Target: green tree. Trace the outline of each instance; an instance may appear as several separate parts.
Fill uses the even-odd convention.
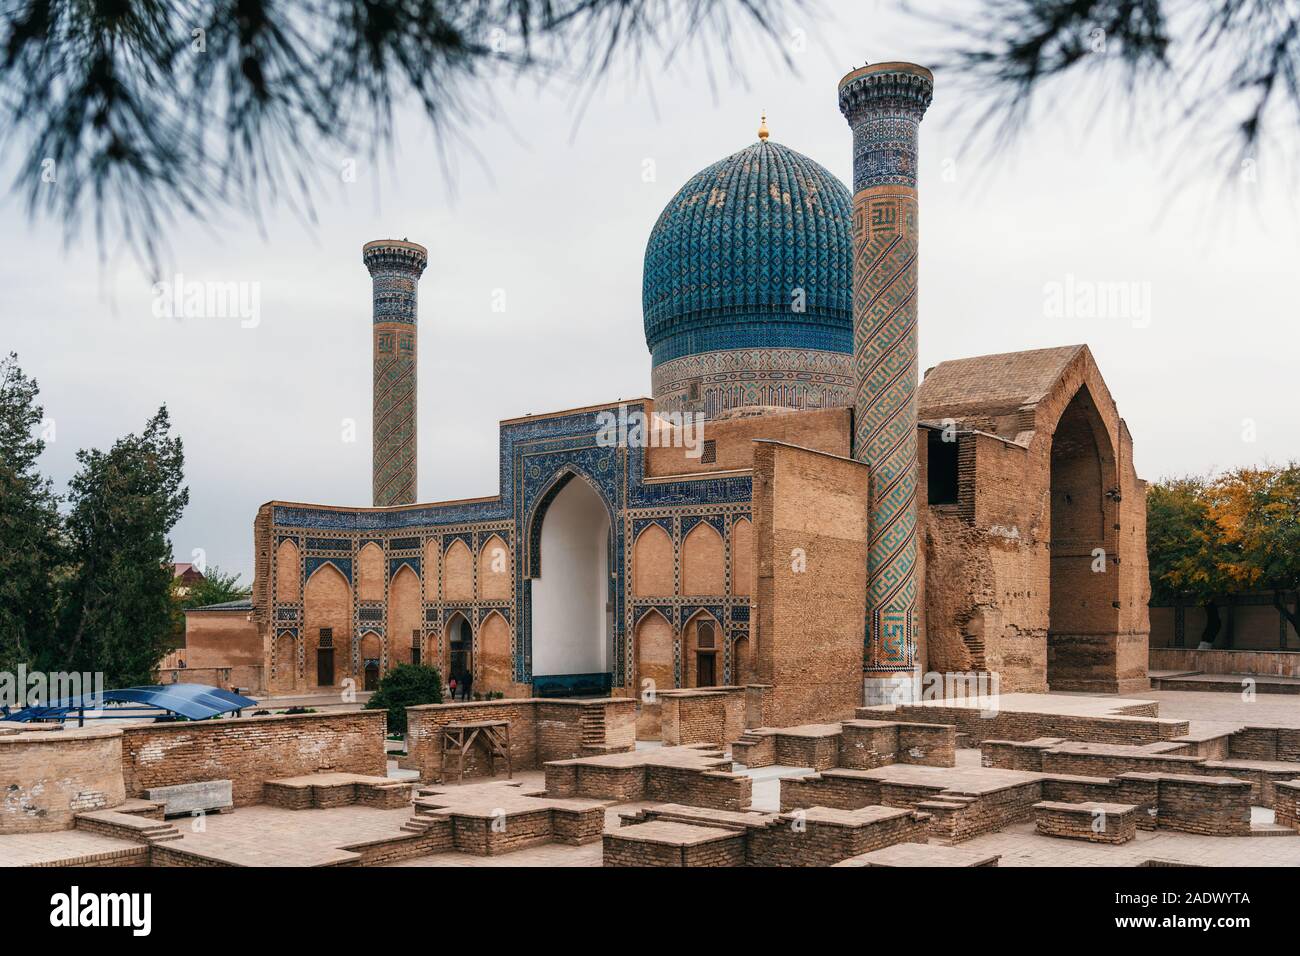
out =
[[[57,498],[48,480],[39,474],[35,465],[46,444],[37,434],[44,412],[37,403],[38,383],[24,375],[13,352],[0,361],[0,670],[13,671],[19,663],[31,664],[33,647],[49,642],[56,620],[56,596],[54,581],[63,556]]]
[[[241,582],[239,572],[223,572],[218,566],[212,565],[203,571],[203,579],[190,585],[185,595],[177,595],[177,602],[186,609],[233,601],[249,597],[250,589]]]
[[[366,709],[387,709],[387,726],[390,733],[405,734],[407,727],[406,707],[442,702],[443,678],[438,668],[414,664],[400,664],[380,680],[377,688],[365,705]]]
[[[1222,628],[1218,602],[1235,588],[1227,567],[1234,556],[1232,547],[1215,518],[1212,507],[1213,485],[1209,479],[1193,476],[1161,481],[1150,486],[1147,497],[1147,526],[1149,571],[1153,597],[1166,600],[1191,600],[1201,605],[1207,615],[1201,641],[1214,644]]]
[[[170,436],[170,418],[164,406],[146,425],[142,433],[117,440],[109,451],[79,451],[79,469],[68,487],[71,508],[66,520],[68,545],[77,564],[69,580],[57,641],[38,656],[48,668],[102,671],[108,687],[148,682],[157,662],[165,652],[172,627],[170,544],[168,537],[188,501],[188,490],[183,487],[183,450],[181,440]]]

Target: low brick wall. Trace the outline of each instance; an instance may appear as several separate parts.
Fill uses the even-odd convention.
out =
[[[782,818],[767,827],[749,831],[747,859],[750,865],[772,867],[831,866],[848,858],[903,842],[925,843],[928,839],[926,814],[903,810],[887,811],[881,809],[874,819],[860,822],[853,819],[855,811],[811,810],[782,814]]]
[[[1050,738],[1041,740],[1021,741],[985,740],[980,745],[982,766],[989,768],[1011,769],[1029,772],[1040,772],[1043,768],[1043,752],[1062,743],[1060,739]]]
[[[378,809],[397,809],[411,804],[413,787],[411,783],[384,778],[310,781],[306,780],[271,780],[264,782],[263,801],[269,805],[291,810],[319,809],[355,805],[369,806]]]
[[[1300,831],[1300,780],[1285,782],[1276,782],[1275,787],[1275,797],[1274,806],[1276,824]]]
[[[698,771],[693,769],[650,764],[645,767],[645,786],[643,799],[666,803],[682,804],[728,810],[743,810],[752,804],[752,780],[748,776],[717,771]]]
[[[127,795],[123,775],[123,738],[121,730],[91,728],[6,733],[0,736],[0,834],[43,832],[73,828],[76,813],[114,807],[123,803]]]
[[[804,734],[788,734],[777,731],[775,755],[776,763],[783,766],[804,767],[821,770],[838,766],[841,733],[838,725],[827,725],[826,733]]]
[[[658,695],[661,718],[660,734],[663,742],[671,746],[704,743],[720,745],[729,739],[724,730],[728,722],[729,701],[726,692],[695,690],[662,691]],[[730,705],[733,710],[738,705],[743,716],[743,696]]]
[[[771,686],[754,684],[748,685],[676,689],[659,691],[653,704],[642,706],[642,715],[638,730],[641,739],[660,739],[667,745],[685,745],[701,743],[723,744],[736,739],[748,728],[765,726],[764,719],[770,711]],[[651,726],[657,722],[658,736],[651,736]]]
[[[946,842],[957,843],[988,833],[993,832],[1032,816],[1034,804],[1040,800],[1042,794],[1040,782],[1034,781],[1009,786],[973,797],[952,796],[941,793],[930,800],[915,802],[915,807],[931,815],[930,832]]]
[[[1203,650],[1184,648],[1166,648],[1150,647],[1149,652],[1149,670],[1154,671],[1193,671],[1209,674],[1221,674],[1300,677],[1300,652],[1217,649]]]
[[[1251,800],[1255,806],[1273,806],[1275,783],[1300,777],[1300,763],[1282,761],[1260,764],[1270,758],[1218,760],[1188,753],[1152,752],[1133,746],[1065,741],[1046,738],[1028,742],[986,741],[981,744],[983,766],[1041,772],[1050,774],[1114,778],[1131,771],[1149,773],[1237,778],[1251,784]],[[1241,733],[1251,743],[1268,742],[1268,746],[1260,746],[1258,752],[1272,753],[1276,729],[1249,728]]]
[[[903,704],[893,712],[860,709],[858,716],[863,719],[892,720],[920,723],[954,725],[958,733],[967,734],[973,744],[987,740],[1027,741],[1042,737],[1057,737],[1073,740],[1130,744],[1168,740],[1186,735],[1189,729],[1188,721],[1127,713],[1114,716],[1092,716],[1005,710],[984,711],[974,708]],[[1158,704],[1143,704],[1131,706],[1130,711],[1152,711]]]
[[[1248,727],[1230,735],[1228,756],[1232,759],[1241,759],[1300,762],[1300,729],[1273,727]]]
[[[1202,758],[1166,755],[1081,750],[1072,750],[1067,743],[1060,748],[1048,749],[1042,752],[1040,769],[1044,772],[1089,776],[1102,776],[1113,777],[1129,771],[1138,771],[1158,773],[1191,774],[1199,773],[1204,762]]]
[[[1034,805],[1036,831],[1044,835],[1111,844],[1123,844],[1136,838],[1138,810],[1135,806],[1092,802],[1072,803],[1045,801]]]
[[[849,773],[830,770],[801,777],[783,778],[780,782],[780,807],[782,811],[819,806],[849,810],[858,809],[866,806],[882,804],[881,794],[882,788],[879,781]],[[933,794],[933,789],[926,794]]]
[[[622,828],[603,834],[602,863],[607,867],[735,867],[745,863],[745,837],[743,833],[683,824],[647,823]]]
[[[277,715],[203,721],[147,724],[122,729],[121,766],[127,795],[143,797],[150,788],[214,779],[231,779],[235,807],[261,803],[266,780],[313,773],[337,771],[372,776],[386,776],[387,760],[384,750],[386,712],[380,710],[295,715]]]
[[[1249,835],[1251,818],[1250,785],[1244,781],[1228,778],[1215,778],[1177,777],[1167,775],[1161,777],[1158,786],[1157,822],[1159,827],[1169,829],[1212,836]]]
[[[1251,786],[1249,782],[1228,777],[1139,772],[1135,771],[1121,774],[1114,778],[1046,775],[1042,782],[1043,800],[1067,802],[1098,802],[1134,805],[1137,809],[1136,826],[1142,829],[1166,829],[1212,836],[1245,836],[1251,833]]]
[[[776,737],[771,734],[746,734],[731,743],[732,756],[733,760],[749,769],[755,769],[771,766],[776,763]]]
[[[401,767],[418,771],[423,781],[436,781],[442,778],[441,727],[453,722],[499,719],[510,720],[510,751],[513,770],[537,769],[548,761],[568,759],[588,754],[633,750],[636,738],[636,702],[630,698],[613,698],[594,700],[559,700],[536,698],[508,698],[494,701],[436,704],[408,708],[407,757],[398,760]],[[465,756],[465,777],[489,776],[489,765],[486,750],[477,746]],[[505,772],[498,761],[498,772]]]
[[[785,813],[800,808],[824,807],[852,810],[878,805],[922,811],[930,816],[929,831],[937,837],[950,842],[960,842],[981,834],[995,831],[1029,817],[1034,804],[1045,797],[1040,782],[1032,780],[977,794],[954,794],[938,786],[889,782],[866,776],[863,771],[840,767],[804,777],[782,779],[780,783],[780,807]]]
[[[549,809],[542,808],[534,811],[511,813],[504,828],[494,826],[494,819],[486,817],[475,817],[456,815],[452,817],[455,849],[461,852],[483,856],[493,856],[513,852],[533,846],[551,842],[552,834],[551,813]]]
[[[898,728],[898,748],[895,762],[905,764],[951,767],[956,766],[956,727],[949,725],[932,725],[916,723],[899,723]]]

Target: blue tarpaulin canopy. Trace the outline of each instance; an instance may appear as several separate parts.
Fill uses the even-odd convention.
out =
[[[7,721],[26,722],[41,720],[58,720],[88,710],[99,710],[109,703],[125,703],[175,714],[193,720],[206,719],[220,714],[234,712],[257,705],[255,700],[209,685],[181,683],[108,690],[99,695],[88,694],[25,708],[4,717]],[[100,716],[107,718],[142,716],[159,716],[155,713],[108,709]]]

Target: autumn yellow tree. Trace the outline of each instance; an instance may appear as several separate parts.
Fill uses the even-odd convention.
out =
[[[1294,600],[1300,589],[1300,464],[1292,462],[1282,467],[1243,468],[1224,473],[1209,484],[1208,511],[1226,546],[1222,568],[1236,590],[1271,591],[1276,609],[1300,632],[1300,611]]]

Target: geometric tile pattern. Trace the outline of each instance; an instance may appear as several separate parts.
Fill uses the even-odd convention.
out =
[[[734,408],[760,406],[803,408],[847,407],[853,404],[852,356],[846,352],[798,348],[751,348],[706,352],[665,361],[654,367],[652,374],[652,388],[657,412],[699,411],[710,419]]]
[[[855,402],[853,456],[870,468],[868,583],[864,667],[869,673],[911,670],[915,662],[918,458],[916,446],[918,205],[916,184],[918,127],[934,88],[928,71],[908,64],[888,63],[855,70],[840,83],[840,105],[854,136],[853,289]]]

